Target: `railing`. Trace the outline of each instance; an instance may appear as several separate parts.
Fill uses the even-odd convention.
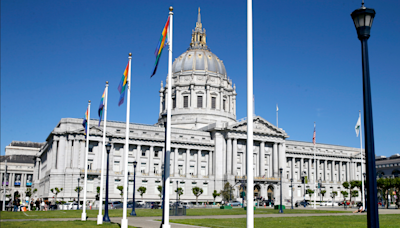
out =
[[[281,178],[270,177],[254,177],[254,180],[264,180],[279,181],[280,179]],[[235,179],[247,179],[247,176],[235,176]]]

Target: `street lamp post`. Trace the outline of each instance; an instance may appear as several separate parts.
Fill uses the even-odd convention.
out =
[[[291,180],[291,187],[290,185],[291,189],[291,209],[295,209],[293,207],[293,178],[289,179]]]
[[[107,162],[106,179],[106,189],[105,206],[105,210],[103,218],[103,222],[111,222],[108,213],[108,206],[109,188],[109,156],[111,148],[111,144],[109,142],[106,146],[107,156]]]
[[[280,208],[279,213],[283,213],[282,204],[282,174],[283,168],[280,168],[280,206],[279,204]]]
[[[176,208],[175,215],[178,215],[178,202],[179,192],[178,187],[179,189],[178,181],[178,179],[176,182],[177,186],[177,190],[176,193],[177,191],[176,200]]]
[[[379,222],[377,202],[377,185],[375,177],[376,173],[373,126],[372,106],[369,67],[367,40],[369,40],[372,23],[376,13],[374,9],[365,7],[362,1],[362,7],[350,13],[357,31],[358,38],[361,42],[362,54],[363,89],[364,120],[366,164],[366,175],[368,179],[367,186],[368,194],[367,207],[370,209],[367,214],[367,221],[368,227],[379,227]]]
[[[78,196],[78,201],[77,210],[79,210],[80,198],[80,186],[79,188],[80,177],[78,177],[78,190],[77,188]]]
[[[362,194],[364,198],[364,208],[363,208],[365,212],[367,209],[367,204],[366,206],[365,202],[367,198],[367,194],[365,190],[366,186],[364,184],[364,189],[362,190]],[[365,179],[365,176],[368,174],[364,173],[363,172],[364,181],[365,183],[367,179]]]
[[[136,171],[137,161],[135,161],[133,162],[134,168],[134,173],[133,188],[133,203],[132,210],[130,214],[130,216],[136,216],[135,207],[135,191],[136,187],[135,189],[136,175]]]

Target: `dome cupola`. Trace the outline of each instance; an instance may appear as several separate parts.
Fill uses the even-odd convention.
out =
[[[195,29],[192,32],[192,37],[188,50],[175,59],[172,68],[172,103],[172,126],[176,127],[192,129],[198,129],[216,122],[236,122],[236,94],[235,87],[227,75],[225,67],[222,60],[212,53],[206,42],[206,30],[202,27],[200,9],[198,11],[198,16]],[[167,81],[164,86],[161,82],[160,97],[160,107],[159,124],[163,124],[164,120],[162,114],[166,112],[167,108],[167,87],[171,84]]]

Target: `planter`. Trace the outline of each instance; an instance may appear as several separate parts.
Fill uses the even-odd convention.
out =
[[[279,210],[280,209],[279,206],[281,205],[275,205],[274,208],[275,209]],[[285,205],[282,205],[282,209],[284,210],[285,209]]]
[[[247,210],[247,207],[244,207],[244,210]],[[256,210],[256,207],[254,207],[254,210]]]
[[[232,206],[220,206],[220,209],[232,209]]]

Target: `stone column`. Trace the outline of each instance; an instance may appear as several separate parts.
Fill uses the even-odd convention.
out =
[[[226,168],[226,173],[227,175],[231,175],[232,173],[232,142],[231,138],[228,138],[227,141],[227,153],[226,166],[227,170]]]
[[[196,170],[197,168],[196,174],[199,179],[201,172],[201,161],[200,161],[202,156],[201,155],[201,150],[198,150],[197,153],[197,157],[196,162],[197,160]]]
[[[299,167],[300,174],[300,178],[303,174],[304,168],[304,160],[301,156],[300,161],[300,169]]]
[[[179,150],[180,149],[176,148],[174,150],[174,171],[175,169],[174,173],[176,177],[177,175],[178,177],[179,173],[178,159],[179,155]]]
[[[186,164],[186,168],[185,173],[187,178],[189,176],[190,162],[190,149],[186,149],[186,162],[185,160]]]
[[[52,158],[47,160],[52,162],[48,162],[51,163],[51,167],[52,169],[56,169],[56,166],[58,169],[58,166],[56,162],[57,162],[57,148],[58,150],[57,146],[57,142],[59,141],[54,140],[55,136],[53,139],[53,140],[51,152],[51,153],[50,157]],[[49,156],[49,153],[48,154]]]
[[[210,91],[210,87],[208,84],[206,87],[206,102],[207,100],[206,107],[207,109],[211,109],[211,104]]]
[[[233,145],[232,162],[232,174],[236,176],[237,174],[237,140],[235,137],[233,140]]]
[[[319,169],[318,171],[319,163],[319,159],[316,159],[314,163],[314,168],[315,176],[316,180],[315,178],[314,183],[317,183],[319,178],[320,178],[319,175]]]
[[[323,162],[324,168],[323,166],[324,175],[323,180],[326,181],[327,181],[327,160],[324,160],[324,164]]]
[[[311,176],[312,171],[311,170],[311,159],[308,159],[307,162],[307,173],[309,181],[309,183],[311,179],[314,178],[312,174]]]
[[[331,162],[331,181],[334,181],[334,172],[335,174],[334,165],[335,161],[333,159]]]
[[[219,106],[219,110],[221,110],[222,112],[223,108],[223,93],[224,89],[222,88],[220,88],[220,100],[219,104],[220,102]]]
[[[350,181],[350,169],[349,171],[350,167],[350,164],[348,160],[346,163],[346,181]]]
[[[279,177],[278,168],[278,148],[277,148],[278,146],[276,142],[273,145],[273,176],[275,177]]]
[[[139,165],[141,153],[141,145],[138,144],[136,150],[135,155],[134,153],[135,159],[138,163]]]
[[[338,181],[342,182],[343,181],[342,178],[342,161],[339,161],[339,167],[338,174],[339,178],[338,176]]]
[[[154,146],[150,146],[149,155],[148,154],[149,160],[148,158],[149,165],[148,163],[149,174],[153,174],[154,176],[154,166],[153,162],[154,152]]]
[[[213,151],[209,151],[209,159],[208,164],[209,172],[209,176],[214,174],[213,171]]]
[[[259,160],[259,176],[262,177],[266,174],[264,172],[265,168],[265,164],[264,160],[265,154],[264,156],[265,152],[265,142],[260,142]]]
[[[85,152],[86,154],[85,149],[85,140],[81,140],[79,141],[80,146],[79,157],[79,170],[85,169]],[[112,157],[111,155],[110,157]]]
[[[181,108],[183,107],[182,102],[182,98],[180,89],[177,87],[175,87],[176,95],[175,94],[176,104],[176,108]]]
[[[296,158],[292,157],[291,162],[291,178],[293,178],[293,182],[296,182],[298,180],[295,180],[294,175],[294,167],[295,159]]]
[[[196,104],[195,96],[194,85],[190,85],[190,102],[189,106],[190,108],[194,108],[197,107]]]
[[[273,173],[273,155],[274,151],[273,153],[273,148],[270,149],[272,150],[268,158],[269,160],[269,177],[273,177],[274,176]]]

